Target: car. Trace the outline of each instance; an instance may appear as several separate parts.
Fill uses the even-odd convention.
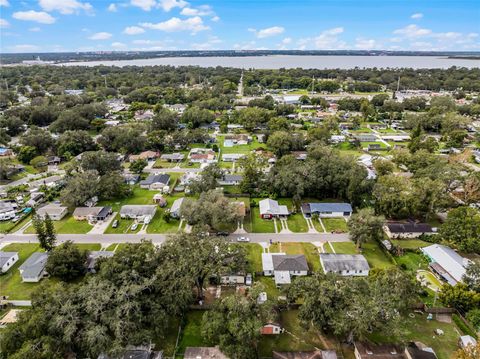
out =
[[[19,216],[15,216],[12,220],[13,223],[15,223],[19,221],[21,217]]]
[[[241,236],[243,237],[238,237],[237,240],[237,242],[250,242],[250,239],[247,237],[245,237]]]
[[[248,286],[251,286],[252,284],[252,275],[251,273],[247,273],[245,280],[245,284]]]
[[[119,224],[118,220],[114,220],[112,224],[112,228],[117,228]]]
[[[134,223],[133,225],[132,223],[131,230],[134,231],[138,228],[138,224],[137,223]]]
[[[228,236],[229,234],[229,232],[224,231],[220,231],[215,234],[218,236]]]

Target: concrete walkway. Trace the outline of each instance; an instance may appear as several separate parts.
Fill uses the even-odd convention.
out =
[[[26,229],[31,225],[32,225],[32,221],[30,220],[19,229],[15,232],[13,233],[16,234],[23,234]]]
[[[318,218],[318,220],[322,228],[324,233],[325,233],[327,232],[325,227],[321,219],[322,218]]]
[[[87,233],[89,234],[103,234],[114,220],[117,214],[117,212],[113,212],[105,221],[95,223],[95,224],[92,229]]]
[[[285,219],[280,218],[280,223],[282,228],[280,232],[281,233],[293,233],[293,232],[289,230],[287,220]]]

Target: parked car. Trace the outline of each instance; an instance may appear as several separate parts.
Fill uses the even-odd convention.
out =
[[[243,237],[238,237],[237,240],[237,242],[250,242],[250,239],[247,237],[245,237],[241,236]]]
[[[224,231],[220,231],[215,234],[218,236],[227,236],[231,233]]]
[[[114,220],[112,224],[112,228],[117,228],[119,224],[118,220]]]
[[[252,275],[251,273],[247,273],[245,280],[245,284],[248,286],[251,286],[252,284]]]
[[[138,224],[137,223],[134,223],[133,225],[132,223],[131,230],[134,231],[138,228]]]
[[[13,223],[15,223],[19,221],[21,217],[19,216],[15,216],[12,220]]]

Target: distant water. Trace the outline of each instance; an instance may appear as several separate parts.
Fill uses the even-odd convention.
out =
[[[425,68],[449,68],[453,66],[471,68],[480,68],[480,60],[458,59],[450,59],[446,57],[428,56],[303,56],[281,55],[273,55],[271,56],[220,57],[181,57],[159,58],[127,60],[73,62],[61,64],[67,66],[96,66],[100,65],[124,67],[125,66],[151,66],[160,65],[213,67],[220,66],[225,67],[265,69],[294,68],[340,69],[365,68],[412,68],[416,69]]]

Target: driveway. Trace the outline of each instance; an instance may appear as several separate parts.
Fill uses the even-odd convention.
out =
[[[112,221],[113,221],[117,214],[117,212],[113,212],[105,221],[95,223],[94,227],[88,232],[89,235],[94,234],[103,234],[105,231],[109,226]]]

